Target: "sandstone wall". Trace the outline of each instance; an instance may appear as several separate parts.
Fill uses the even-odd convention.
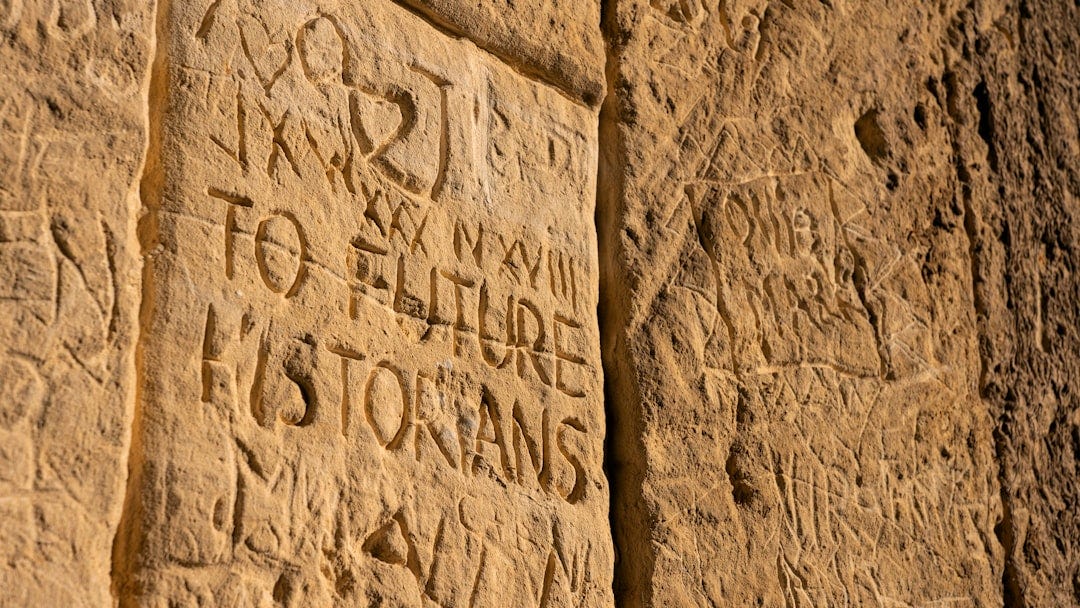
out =
[[[0,425],[0,606],[781,606],[1080,605],[1080,411],[1070,385],[1078,370],[1074,227],[1080,183],[1080,4],[1059,1],[541,0],[163,0],[151,5],[113,0],[0,0]]]
[[[602,467],[604,424],[597,316],[598,273],[593,215],[597,156],[596,110],[518,72],[468,41],[447,37],[425,20],[389,2],[299,3],[219,2],[207,7],[179,2],[159,8],[160,37],[152,91],[156,113],[144,202],[149,213],[140,236],[146,258],[139,365],[142,391],[118,571],[121,604],[200,603],[523,605],[538,603],[610,604],[612,549],[607,523],[608,489]]]
[[[135,234],[140,204],[138,191],[147,135],[146,87],[153,44],[153,9],[139,2],[64,2],[17,0],[0,3],[0,246],[0,569],[0,605],[109,605],[112,544],[122,508],[137,382],[133,362],[139,302],[139,249]]]
[[[975,307],[965,214],[970,213],[951,153],[959,133],[949,112],[948,47],[939,50],[957,7],[929,13],[918,5],[894,6],[888,19],[864,3],[804,6],[795,10],[762,2],[731,2],[721,11],[620,2],[609,26],[620,38],[608,129],[618,145],[607,151],[609,230],[609,284],[625,283],[629,290],[606,289],[609,326],[606,361],[617,419],[615,528],[620,547],[638,548],[624,567],[645,575],[620,578],[629,604],[870,605],[892,600],[922,604],[963,596],[988,606],[1000,592],[1000,553],[992,528],[1000,518],[990,407],[980,399]]]

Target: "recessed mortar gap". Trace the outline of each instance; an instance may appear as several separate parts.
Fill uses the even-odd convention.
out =
[[[161,164],[162,119],[165,112],[167,71],[166,39],[171,0],[157,0],[153,10],[154,26],[150,43],[151,52],[143,87],[145,140],[142,166],[138,181],[140,209],[132,211],[133,222],[129,228],[137,238],[143,263],[138,322],[135,339],[135,351],[130,372],[135,377],[128,407],[130,423],[126,461],[127,473],[122,511],[113,539],[110,567],[111,593],[117,605],[122,607],[135,605],[132,575],[137,545],[133,536],[139,531],[138,496],[142,455],[140,441],[142,418],[143,343],[152,306],[152,268],[148,262],[148,254],[156,248],[158,240],[157,213],[163,192],[164,176]]]
[[[651,605],[650,584],[655,565],[655,557],[650,549],[649,530],[654,529],[642,497],[646,454],[643,442],[641,400],[624,333],[629,326],[628,308],[624,300],[632,290],[620,269],[622,220],[625,216],[623,201],[623,143],[620,131],[620,105],[625,90],[619,87],[619,48],[617,0],[604,0],[601,4],[601,28],[605,39],[607,94],[601,105],[598,122],[598,165],[595,219],[600,277],[600,298],[597,317],[601,341],[606,427],[604,468],[610,491],[609,519],[615,555],[612,584],[616,605],[630,607]]]

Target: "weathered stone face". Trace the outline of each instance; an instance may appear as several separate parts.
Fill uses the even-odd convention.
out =
[[[108,605],[110,549],[123,502],[134,383],[132,360],[138,304],[138,248],[133,232],[139,204],[137,188],[146,134],[144,92],[150,55],[153,11],[139,2],[89,2],[0,1],[0,223],[0,589],[0,605]]]
[[[942,84],[945,68],[931,52],[946,21],[914,5],[878,20],[879,9],[848,3],[783,8],[762,2],[724,2],[720,11],[694,3],[618,2],[609,27],[621,43],[605,132],[605,180],[618,185],[602,203],[610,219],[605,234],[608,328],[605,362],[614,402],[615,533],[622,555],[634,555],[616,581],[628,605],[875,605],[894,598],[917,606],[959,597],[978,605],[993,605],[1000,592],[1000,549],[992,531],[1000,516],[989,407],[981,401],[970,256],[958,181],[948,152],[954,137]],[[864,40],[908,38],[904,48]]]
[[[734,0],[169,0],[142,6],[122,0],[0,0],[0,606],[569,606],[1080,605],[1080,408],[1071,383],[1077,364],[1075,204],[1079,199],[1080,4],[1039,0],[916,3]]]
[[[600,104],[604,94],[604,45],[599,26],[602,0],[544,0],[525,2],[477,2],[473,0],[396,0],[400,5],[408,7],[429,19],[436,27],[471,40],[481,48],[494,54],[515,70],[542,80],[591,106]]]
[[[604,423],[596,309],[598,272],[592,223],[596,160],[596,112],[518,74],[469,43],[447,38],[418,17],[388,2],[282,6],[243,2],[202,11],[176,4],[164,16],[166,49],[154,77],[163,99],[142,238],[148,252],[140,365],[144,381],[130,525],[131,586],[121,598],[142,604],[155,601],[283,601],[296,606],[342,602],[531,604],[541,600],[599,606],[609,600],[612,557],[603,458]]]

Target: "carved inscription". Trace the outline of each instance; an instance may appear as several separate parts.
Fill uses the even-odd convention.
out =
[[[247,597],[306,603],[363,602],[586,605],[610,595],[610,539],[606,538],[607,491],[601,466],[604,427],[595,307],[597,275],[592,217],[596,155],[594,114],[463,43],[446,38],[413,15],[386,2],[354,3],[331,12],[217,0],[195,21],[173,21],[168,124],[198,126],[165,133],[163,169],[164,187],[147,241],[154,292],[147,343],[146,460],[142,554],[170,556],[167,567],[135,566],[141,595],[176,600],[195,589],[242,588]],[[184,451],[204,452],[206,466],[185,464]],[[157,500],[168,503],[169,518],[155,519]],[[229,583],[237,566],[245,572],[242,583]],[[433,44],[416,47],[419,34]]]
[[[738,3],[723,3],[719,11],[699,10],[691,3],[657,1],[645,22],[650,33],[680,49],[672,30],[694,41],[698,28],[713,27],[716,55],[701,54],[700,78],[687,78],[658,55],[650,88],[671,107],[650,113],[679,123],[628,124],[624,204],[628,218],[610,238],[633,254],[623,276],[641,277],[622,325],[630,336],[614,340],[608,364],[637,382],[612,382],[628,395],[640,390],[643,415],[627,407],[626,417],[642,416],[643,452],[624,461],[633,490],[614,503],[632,523],[615,527],[627,542],[652,546],[655,567],[647,580],[631,581],[629,595],[652,593],[653,602],[803,605],[960,602],[986,603],[982,591],[996,586],[985,555],[996,513],[993,473],[986,474],[990,427],[974,390],[979,358],[964,331],[973,331],[964,298],[970,293],[964,260],[941,262],[967,250],[966,234],[913,212],[915,195],[893,196],[898,179],[939,181],[936,174],[877,175],[854,127],[846,139],[805,117],[805,106],[768,105],[780,82],[789,83],[774,13],[758,13]],[[755,585],[728,586],[708,574],[719,564],[733,569],[733,578],[760,580]],[[941,573],[931,583],[894,574],[907,569]],[[638,522],[639,500],[660,517]],[[654,137],[660,127],[675,135],[669,140]],[[744,100],[765,101],[762,107],[740,105]]]

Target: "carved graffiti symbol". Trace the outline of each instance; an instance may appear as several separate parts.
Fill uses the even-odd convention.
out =
[[[20,422],[36,412],[44,394],[42,381],[35,366],[29,362],[10,356],[0,359],[0,428],[10,429]]]
[[[301,225],[292,213],[283,212],[269,216],[260,222],[255,241],[255,252],[258,265],[263,281],[270,290],[287,298],[294,297],[303,283],[307,270],[305,262],[307,246],[306,239]],[[287,269],[290,265],[295,266],[294,270]],[[291,265],[289,258],[294,258]],[[291,274],[292,280],[288,281]]]
[[[250,392],[250,406],[252,415],[261,426],[270,427],[277,421],[289,426],[307,427],[314,421],[317,400],[312,375],[312,362],[313,350],[310,345],[300,341],[293,341],[281,352],[271,352],[270,337],[272,328],[268,327],[260,339],[255,373]]]
[[[437,201],[444,190],[451,156],[449,94],[453,83],[434,71],[415,64],[390,65],[374,56],[379,50],[350,42],[334,15],[323,15],[302,24],[291,38],[279,39],[259,20],[246,14],[233,23],[241,48],[264,100],[249,100],[238,87],[236,107],[222,109],[234,113],[238,142],[234,147],[218,136],[211,136],[213,143],[246,170],[251,152],[257,148],[266,153],[266,173],[274,178],[283,159],[296,177],[304,177],[302,157],[311,154],[334,192],[341,186],[355,195],[354,172],[356,163],[362,159],[409,192]],[[297,86],[302,81],[310,90],[290,97],[307,100],[303,109],[276,108],[270,101],[272,91],[279,86]],[[205,41],[220,21],[220,3],[211,5],[194,36]],[[300,79],[282,78],[291,69],[302,75]],[[249,141],[252,136],[268,139],[269,146]]]
[[[594,324],[585,321],[594,295],[589,289],[589,240],[526,217],[516,207],[578,209],[573,172],[588,140],[549,108],[547,94],[484,55],[458,62],[395,42],[401,32],[382,34],[378,2],[357,4],[356,14],[262,13],[258,3],[204,0],[209,9],[186,36],[170,37],[187,65],[172,69],[192,87],[176,87],[177,98],[200,97],[192,112],[206,111],[210,142],[164,134],[188,156],[170,162],[214,176],[211,188],[181,180],[161,211],[163,235],[159,271],[167,292],[183,273],[197,274],[193,319],[160,319],[173,334],[146,337],[157,344],[180,335],[188,400],[197,405],[189,423],[209,450],[228,454],[205,475],[215,491],[188,503],[201,522],[179,522],[168,541],[195,546],[206,528],[214,533],[214,554],[171,555],[169,580],[196,585],[226,569],[240,573],[237,591],[210,590],[206,597],[252,603],[361,603],[391,579],[396,593],[412,594],[410,572],[424,598],[439,605],[491,604],[507,571],[522,571],[509,596],[528,604],[581,605],[600,588],[589,580],[589,547],[574,530],[554,528],[603,502],[588,492],[601,492],[596,413],[579,400],[595,387]],[[482,125],[492,96],[508,100],[500,145],[511,152],[505,176],[488,171],[480,134],[459,127],[458,118]],[[497,512],[474,529],[459,529],[454,506],[467,493]],[[535,525],[519,535],[536,547],[514,554],[512,532],[522,524]],[[166,482],[188,492],[192,483],[175,475]],[[446,49],[475,50],[451,40]]]
[[[307,238],[304,229],[295,215],[286,211],[279,211],[271,214],[260,221],[254,236],[254,256],[260,276],[264,284],[271,292],[282,295],[287,299],[296,296],[303,284],[308,270]],[[224,225],[224,245],[225,277],[232,280],[236,269],[236,236],[241,233],[237,225],[237,210],[254,208],[254,202],[247,197],[231,194],[217,188],[209,188],[210,196],[227,203]]]
[[[380,446],[389,450],[397,449],[405,439],[410,415],[410,400],[403,375],[396,367],[387,362],[381,362],[372,369],[368,376],[364,391],[364,412],[369,425]],[[401,410],[396,411],[399,405]]]
[[[254,208],[254,202],[245,197],[228,193],[220,189],[210,188],[208,192],[210,196],[225,201],[227,205],[224,227],[224,245],[225,275],[227,279],[232,279],[234,274],[235,241],[236,227],[236,207]]]
[[[52,6],[49,22],[52,30],[65,37],[73,39],[81,37],[92,31],[97,24],[97,13],[91,0],[55,0]],[[14,8],[21,8],[21,0],[15,0]]]
[[[212,304],[208,306],[204,330],[202,361],[202,402],[211,403],[214,386],[215,365],[220,363],[220,353],[216,347],[215,335],[217,330],[217,322],[214,308]]]
[[[414,460],[434,459],[439,464],[469,477],[493,475],[506,481],[536,488],[574,505],[585,493],[586,470],[581,455],[581,440],[589,434],[584,424],[574,417],[566,417],[556,425],[547,406],[535,411],[516,398],[501,405],[489,389],[481,386],[479,393],[466,400],[464,413],[458,412],[453,391],[447,383],[447,369],[441,368],[435,372],[407,371],[384,359],[358,375],[354,368],[367,360],[363,354],[333,346],[330,351],[341,358],[341,431],[344,437],[354,438],[354,425],[361,420],[368,430],[360,438],[369,437],[388,453],[407,454]],[[557,483],[554,472],[557,464],[570,474],[571,482],[564,474]]]

